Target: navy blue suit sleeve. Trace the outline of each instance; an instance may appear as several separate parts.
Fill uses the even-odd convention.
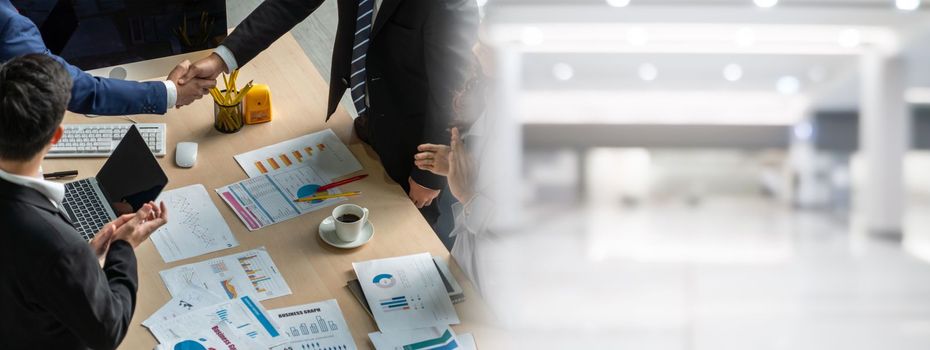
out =
[[[95,77],[70,64],[60,57],[52,54],[47,49],[35,24],[27,18],[17,14],[10,17],[2,33],[2,60],[6,61],[15,57],[32,53],[42,53],[51,56],[65,66],[73,79],[72,96],[67,109],[76,113],[102,115],[159,114],[164,114],[167,110],[167,90],[163,82],[141,82]]]

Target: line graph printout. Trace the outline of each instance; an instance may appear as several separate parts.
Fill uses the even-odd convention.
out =
[[[238,246],[238,242],[213,202],[204,186],[198,184],[162,193],[158,200],[165,203],[169,211],[170,221],[154,233],[151,238],[163,260],[168,263],[177,261]]]
[[[301,166],[309,166],[315,169],[327,183],[337,178],[362,170],[362,166],[331,129],[327,129],[322,131],[300,137],[235,156],[236,160],[250,178],[254,178],[266,174],[271,174]]]
[[[302,188],[310,186],[321,186],[329,183],[314,168],[306,165],[289,168],[285,170],[248,179],[216,190],[219,195],[232,209],[250,231],[254,231],[337,203],[344,202],[346,198],[337,198],[320,201],[295,203],[294,200],[301,197],[300,192]],[[330,194],[342,193],[337,189],[331,189]]]
[[[191,285],[201,287],[217,295],[230,299],[234,299],[244,296],[255,296],[256,300],[262,301],[292,293],[283,276],[264,247],[191,264],[179,266],[171,269],[161,271],[160,274],[170,294],[175,297]]]

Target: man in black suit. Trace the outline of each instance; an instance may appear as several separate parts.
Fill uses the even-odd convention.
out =
[[[406,190],[412,200],[432,225],[440,215],[434,201],[445,184],[446,179],[413,166],[413,157],[417,152],[417,146],[424,143],[442,144],[450,140],[446,129],[452,114],[452,100],[465,81],[475,61],[471,49],[477,39],[478,15],[476,2],[472,0],[338,0],[339,21],[333,55],[328,108],[328,117],[334,113],[344,93],[348,90],[359,115],[355,122],[356,133],[377,152],[389,176]],[[306,18],[322,4],[323,0],[267,0],[245,19],[213,54],[193,64],[181,83],[194,78],[214,78],[223,71],[228,72],[246,64],[278,38]]]
[[[167,220],[166,207],[147,203],[138,213],[125,215],[106,225],[90,244],[84,241],[60,208],[65,192],[64,185],[43,180],[40,171],[41,162],[53,144],[59,141],[63,132],[61,124],[70,96],[71,79],[65,67],[47,55],[33,54],[12,59],[0,66],[0,224],[0,342],[0,349],[115,349],[125,337],[134,310],[138,283],[134,249]]]

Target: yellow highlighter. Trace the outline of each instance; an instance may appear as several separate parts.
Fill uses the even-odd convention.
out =
[[[264,84],[254,84],[250,89],[246,91],[245,100],[245,116],[246,124],[258,124],[272,121],[272,108],[270,88]]]

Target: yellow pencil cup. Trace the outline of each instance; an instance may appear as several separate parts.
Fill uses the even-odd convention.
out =
[[[242,102],[232,105],[225,105],[214,101],[214,118],[215,116],[214,128],[218,131],[229,134],[239,132],[245,124],[243,106]],[[225,94],[226,90],[220,91]]]

